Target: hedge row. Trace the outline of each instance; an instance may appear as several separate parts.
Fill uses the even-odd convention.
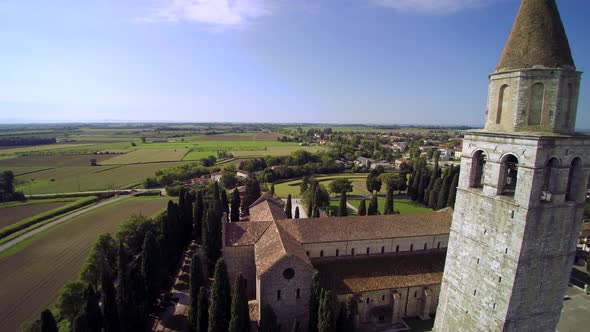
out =
[[[102,199],[102,197],[93,196],[78,200],[73,202],[62,207],[39,214],[16,223],[5,227],[0,230],[0,240],[12,234],[36,224],[49,219],[66,213],[91,204],[98,201]]]

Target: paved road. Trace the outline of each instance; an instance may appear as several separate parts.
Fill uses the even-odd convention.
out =
[[[54,226],[69,220],[73,218],[86,213],[93,210],[116,202],[139,194],[144,191],[135,191],[137,192],[132,192],[128,195],[121,196],[117,196],[112,198],[93,205],[87,207],[72,213],[70,213],[64,216],[37,228],[23,234],[1,245],[0,246],[0,252],[1,252],[29,238]]]

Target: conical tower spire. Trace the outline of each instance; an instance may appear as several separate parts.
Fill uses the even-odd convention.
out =
[[[552,68],[575,69],[574,63],[568,41],[555,0],[522,0],[520,8],[508,40],[495,71],[502,71],[540,67]]]

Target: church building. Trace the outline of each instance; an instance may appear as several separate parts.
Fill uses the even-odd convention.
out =
[[[451,210],[447,209],[432,213],[412,215],[390,215],[335,217],[308,219],[288,219],[281,205],[270,197],[264,195],[250,206],[250,222],[224,223],[223,253],[230,279],[240,272],[246,280],[246,286],[254,320],[260,320],[260,308],[267,304],[271,306],[283,331],[289,330],[296,318],[303,330],[307,330],[312,278],[314,273],[319,272],[321,287],[333,291],[340,302],[349,295],[353,296],[358,305],[357,326],[362,327],[389,326],[402,323],[400,318],[418,316],[428,320],[437,307],[451,220]]]

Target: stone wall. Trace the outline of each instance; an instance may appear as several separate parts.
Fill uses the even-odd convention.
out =
[[[590,161],[590,140],[584,137],[546,137],[476,132],[466,135],[459,184],[441,292],[441,297],[435,327],[435,331],[477,331],[522,330],[553,331],[558,321],[562,305],[562,300],[575,252],[575,245],[583,211],[584,190],[589,174],[587,165]],[[502,195],[502,160],[508,153],[518,157],[518,176],[514,197]],[[557,174],[559,186],[553,191],[550,199],[544,199],[545,166],[550,157],[559,158],[560,170]],[[484,169],[485,177],[483,188],[471,188],[473,164],[471,157],[478,150],[485,151],[488,160]],[[573,185],[575,199],[566,199],[565,188],[568,181],[570,164],[574,158],[580,158],[583,164],[580,173],[574,181],[583,185]]]
[[[233,286],[236,275],[241,272],[243,277],[246,281],[246,288],[248,300],[256,299],[256,287],[255,283],[256,277],[256,269],[254,255],[254,246],[238,246],[236,247],[225,247],[223,254],[224,259],[226,264],[231,285]]]

